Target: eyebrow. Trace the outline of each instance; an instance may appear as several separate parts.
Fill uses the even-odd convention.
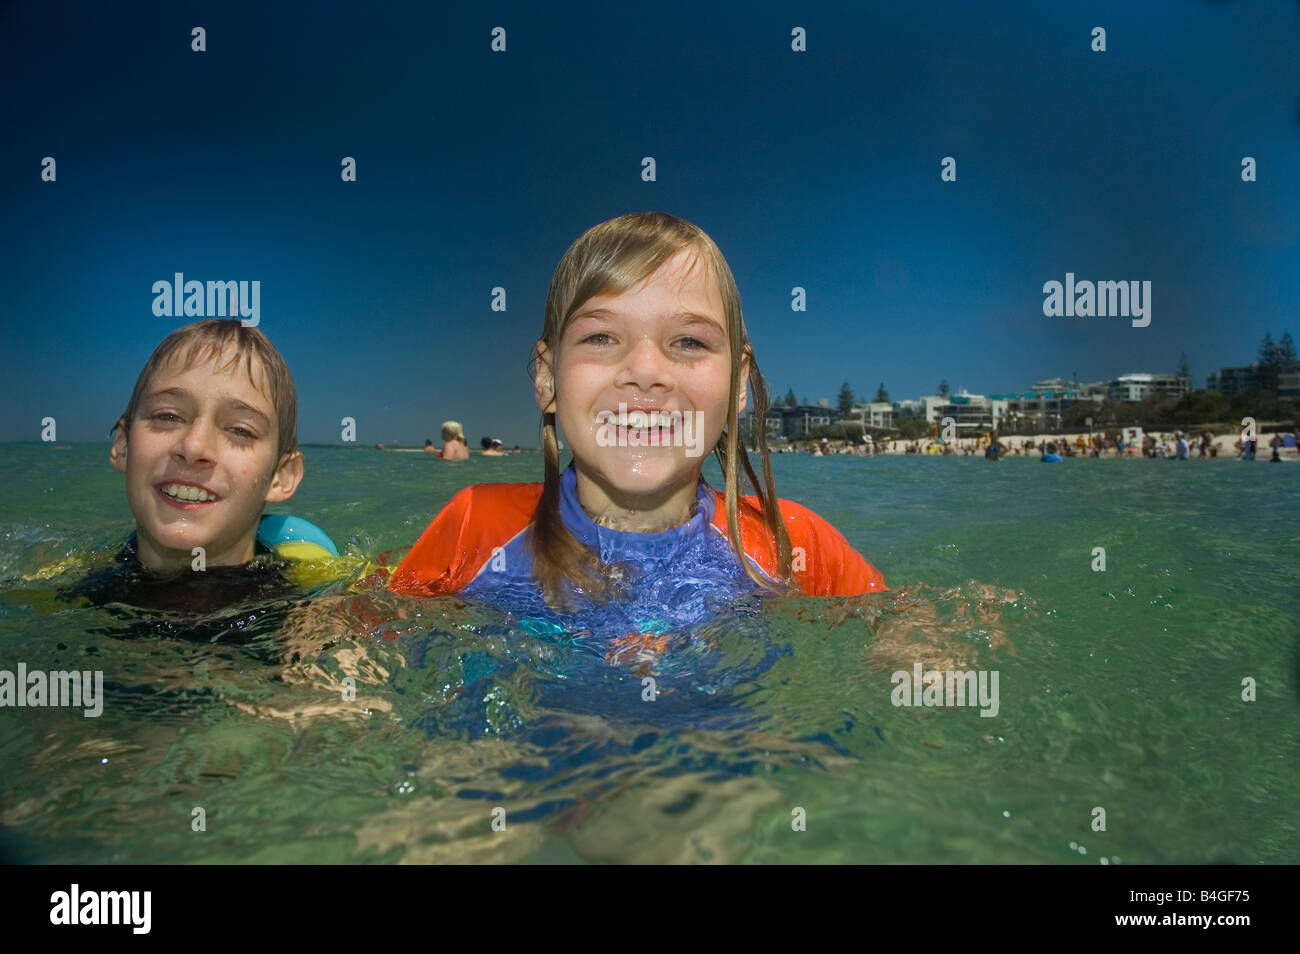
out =
[[[256,407],[237,399],[225,399],[225,403],[237,410],[247,412],[260,419],[263,425],[269,429],[270,420],[266,414]],[[145,402],[167,397],[183,398],[193,400],[193,395],[184,388],[174,387],[152,392],[145,397]]]
[[[723,331],[724,327],[720,322],[711,317],[692,312],[682,311],[668,317],[667,321],[679,321],[685,324],[703,324],[711,326],[717,330]],[[618,314],[606,308],[599,308],[581,312],[572,316],[569,323],[588,318],[618,318]]]

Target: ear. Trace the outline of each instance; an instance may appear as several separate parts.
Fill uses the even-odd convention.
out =
[[[543,340],[537,340],[535,347],[535,351],[537,362],[534,378],[535,390],[535,398],[539,407],[543,413],[556,413],[556,407],[553,371],[551,365],[551,355],[547,345]]]
[[[122,472],[126,471],[127,449],[126,428],[120,423],[115,432],[114,441],[110,450],[110,464],[116,469]]]
[[[743,412],[747,406],[747,399],[751,349],[747,344],[742,356],[741,369],[739,385],[739,394],[738,413]]]
[[[264,498],[266,502],[282,502],[291,498],[295,492],[303,477],[304,471],[304,459],[302,453],[299,451],[286,455],[273,475],[271,483]]]

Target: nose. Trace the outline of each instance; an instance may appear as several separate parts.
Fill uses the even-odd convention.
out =
[[[189,425],[180,436],[173,451],[174,455],[189,464],[202,463],[211,463],[214,459],[213,444],[216,438],[216,426],[201,415],[191,421]]]
[[[655,340],[647,336],[643,336],[630,347],[621,366],[616,385],[621,387],[631,385],[646,393],[656,386],[662,389],[671,388],[672,384],[668,368],[670,360],[662,351]]]

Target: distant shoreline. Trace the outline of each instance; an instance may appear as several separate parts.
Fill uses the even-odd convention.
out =
[[[984,438],[959,438],[952,442],[953,451],[943,452],[944,445],[932,438],[923,438],[886,440],[874,443],[875,455],[934,456],[972,456],[982,458],[988,441]],[[1081,452],[1078,447],[1079,438],[1086,443],[1102,431],[1057,434],[1011,436],[998,439],[1007,449],[1002,458],[1019,457],[1038,459],[1046,442],[1069,443],[1076,457],[1092,457],[1091,446]],[[1217,449],[1217,458],[1207,456],[1203,459],[1236,459],[1241,455],[1236,446],[1239,433],[1212,436],[1211,447]],[[773,455],[796,453],[808,455],[821,441],[808,439],[786,444],[768,446]],[[1256,460],[1269,461],[1272,450],[1268,443],[1274,434],[1289,434],[1293,431],[1258,432],[1256,447]],[[862,445],[854,445],[851,453],[843,453],[847,442],[841,439],[827,444],[831,451],[829,456],[862,456]],[[1143,437],[1153,437],[1158,445],[1174,446],[1174,429],[1158,431],[1143,431]],[[1188,459],[1200,459],[1200,433],[1183,433],[1188,445]],[[1118,454],[1113,447],[1102,451],[1099,457],[1113,459],[1121,456],[1145,459],[1141,453]],[[1300,459],[1300,447],[1282,447],[1279,455],[1285,460]],[[909,455],[907,447],[913,445],[920,448]],[[1028,449],[1029,442],[1035,445],[1032,450]]]

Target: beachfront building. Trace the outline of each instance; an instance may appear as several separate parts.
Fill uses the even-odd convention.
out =
[[[895,405],[891,402],[870,402],[855,405],[849,413],[847,420],[862,422],[868,430],[886,431],[894,429],[894,421]]]
[[[942,423],[944,418],[953,418],[958,438],[979,436],[1001,428],[1008,409],[1009,402],[1003,395],[971,395],[963,388],[958,394],[948,396],[944,404],[937,406],[937,421]]]
[[[870,428],[878,430],[894,430],[894,408],[892,402],[884,401],[877,401],[865,405],[867,423]]]
[[[1060,430],[1064,413],[1075,405],[1086,402],[1098,405],[1105,399],[1107,385],[1100,382],[1085,385],[1075,381],[1057,378],[1036,382],[1028,392],[991,396],[1006,399],[1006,426],[1014,433],[1052,433]]]
[[[950,398],[937,395],[931,395],[912,400],[907,400],[892,403],[893,417],[896,422],[902,419],[912,419],[919,418],[931,424],[936,424],[942,416],[939,412],[942,407],[949,403]]]
[[[1190,382],[1188,378],[1173,374],[1130,373],[1122,375],[1107,384],[1107,400],[1114,402],[1136,403],[1152,396],[1157,396],[1182,399],[1190,389]]]
[[[841,426],[844,437],[856,440],[872,435],[881,439],[887,434],[896,430],[894,419],[894,404],[890,402],[869,402],[853,406],[846,416],[839,418],[838,422]]]
[[[1219,393],[1228,398],[1242,391],[1255,389],[1259,388],[1258,373],[1258,365],[1221,368],[1207,376],[1206,390]]]
[[[1032,393],[1038,396],[1045,396],[1049,391],[1055,396],[1067,396],[1075,400],[1104,400],[1108,382],[1099,382],[1084,384],[1076,380],[1057,378],[1043,380],[1035,383],[1031,387]]]
[[[791,408],[781,404],[768,408],[766,423],[768,441],[806,439],[816,428],[832,425],[840,420],[839,410],[823,405],[802,405]],[[746,425],[742,424],[742,434]]]
[[[1277,394],[1280,399],[1300,400],[1300,361],[1291,361],[1283,364],[1279,370],[1277,386]]]
[[[1260,366],[1256,364],[1250,366],[1228,367],[1221,368],[1207,376],[1206,390],[1219,393],[1230,399],[1239,392],[1261,388]],[[1300,400],[1300,361],[1282,363],[1279,369],[1277,385],[1278,398]]]

